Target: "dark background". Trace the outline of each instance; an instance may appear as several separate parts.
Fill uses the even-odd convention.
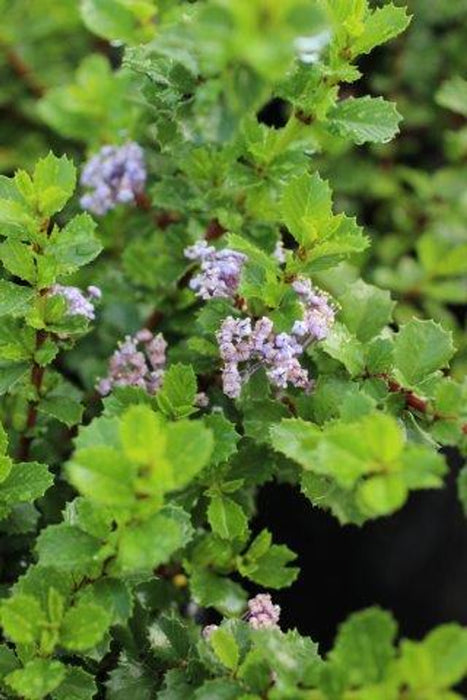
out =
[[[322,651],[327,651],[332,645],[338,624],[354,611],[376,604],[392,612],[398,621],[400,636],[420,639],[436,625],[453,621],[467,624],[467,526],[456,492],[455,478],[461,462],[455,453],[448,455],[451,468],[445,489],[413,493],[404,509],[391,516],[367,523],[361,527],[340,525],[335,518],[316,508],[296,489],[282,484],[264,486],[260,494],[255,529],[267,527],[272,531],[274,542],[286,544],[297,553],[301,573],[297,581],[289,588],[275,593],[274,598],[282,607],[281,619],[283,629],[295,627],[318,642]]]

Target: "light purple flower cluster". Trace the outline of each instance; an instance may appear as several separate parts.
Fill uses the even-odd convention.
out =
[[[258,594],[248,601],[248,610],[242,619],[247,621],[251,628],[256,629],[277,629],[280,617],[281,610],[279,605],[273,603],[270,594]],[[208,624],[202,630],[202,636],[207,642],[211,636],[220,627],[215,624]]]
[[[102,297],[101,290],[97,287],[92,285],[88,287],[85,295],[78,287],[55,284],[49,289],[49,295],[54,296],[60,296],[64,298],[66,302],[68,315],[73,316],[82,316],[90,320],[94,320],[95,316],[95,310],[94,303]]]
[[[228,248],[216,250],[213,246],[209,246],[206,241],[202,240],[184,250],[187,259],[199,261],[200,265],[200,272],[191,279],[189,287],[200,297],[205,300],[215,298],[231,298],[236,294],[239,283],[242,268],[248,257],[242,253]]]
[[[335,309],[330,300],[328,295],[323,292],[314,289],[310,280],[305,278],[299,278],[291,284],[298,295],[304,307],[304,312],[303,319],[295,322],[291,332],[300,338],[307,338],[318,341],[326,338],[330,329],[334,322],[335,318]]]
[[[132,336],[127,336],[114,353],[109,362],[109,372],[107,377],[99,381],[97,389],[102,396],[109,394],[114,387],[127,386],[140,387],[152,395],[160,388],[163,380],[166,360],[166,350],[167,344],[161,333],[155,336],[148,329],[144,329]]]
[[[271,595],[267,594],[259,594],[248,601],[248,611],[246,618],[250,626],[254,629],[277,628],[280,616],[280,606],[272,603]]]
[[[301,279],[293,282],[293,287],[299,296],[303,306],[303,319],[295,322],[291,333],[274,333],[272,320],[263,316],[252,325],[251,318],[237,319],[230,316],[225,319],[216,335],[221,357],[224,363],[222,374],[224,393],[231,398],[236,398],[240,395],[242,384],[261,366],[265,368],[267,376],[273,385],[279,388],[286,388],[288,384],[307,390],[311,389],[313,384],[306,370],[301,366],[298,358],[312,341],[318,341],[325,338],[334,320],[334,310],[325,294],[314,290],[309,280]]]
[[[134,142],[129,142],[121,146],[106,145],[86,163],[81,175],[80,184],[91,191],[83,195],[80,201],[82,208],[100,216],[105,214],[119,203],[125,204],[134,203],[137,195],[143,192],[147,176],[143,150],[140,145]]]

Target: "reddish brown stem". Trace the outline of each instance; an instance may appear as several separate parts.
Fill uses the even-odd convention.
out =
[[[40,83],[34,75],[31,68],[13,48],[9,47],[4,48],[6,58],[10,66],[14,72],[25,84],[33,95],[38,98],[42,97],[45,92],[45,88]]]
[[[37,412],[45,369],[34,360],[31,371],[31,383],[34,388],[37,396],[29,402],[25,429],[20,441],[18,453],[18,459],[21,461],[28,461],[30,450],[33,438],[33,433],[37,420]],[[42,346],[46,339],[47,335],[44,331],[37,331],[36,336],[36,351]]]
[[[214,240],[221,237],[227,230],[220,223],[217,219],[212,219],[209,223],[207,227],[205,235],[205,239],[208,241]]]

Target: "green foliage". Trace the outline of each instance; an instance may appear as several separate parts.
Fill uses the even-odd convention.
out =
[[[403,697],[452,700],[467,671],[467,631],[454,622],[434,629],[421,641],[400,640],[392,616],[376,607],[356,613],[340,626],[333,649],[323,657],[311,639],[255,614],[246,589],[283,589],[298,579],[297,554],[255,521],[258,489],[267,481],[287,482],[345,525],[388,516],[404,506],[413,490],[441,488],[448,468],[440,448],[466,450],[465,340],[459,307],[467,301],[465,222],[466,92],[462,3],[412,3],[413,20],[399,3],[358,0],[195,0],[191,3],[167,0],[0,1],[3,20],[0,29],[0,122],[4,135],[0,161],[0,517],[6,566],[1,599],[0,696],[30,700],[152,699],[397,700]],[[227,316],[248,321],[271,318],[278,345],[291,334],[302,345],[296,359],[311,381],[309,388],[274,383],[270,367],[241,360],[242,393],[233,401],[222,390],[222,365],[216,333]],[[130,141],[142,145],[147,181],[129,196],[126,180],[117,206],[98,217],[83,211],[82,168],[104,146],[122,146]],[[233,293],[195,295],[198,274],[217,287],[216,272],[186,257],[185,248],[205,239],[222,258]],[[164,334],[168,353],[162,370],[154,359],[147,333]],[[295,283],[310,281],[318,299],[305,310]],[[59,289],[75,289],[92,310],[77,312]],[[245,255],[237,278],[223,258],[226,248]],[[458,497],[467,513],[466,468],[458,476]],[[307,313],[323,332],[297,335]],[[109,189],[99,188],[99,197],[114,197],[118,172]],[[107,393],[98,382],[110,374],[115,383]],[[213,613],[219,625],[200,629]],[[359,59],[384,44],[367,62]]]

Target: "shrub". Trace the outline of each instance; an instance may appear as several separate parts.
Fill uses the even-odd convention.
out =
[[[4,3],[1,71],[5,78],[0,190],[0,389],[1,395],[0,526],[5,536],[0,658],[1,693],[6,698],[81,700],[95,697],[176,700],[343,699],[453,698],[467,670],[467,630],[456,623],[441,625],[417,642],[399,638],[392,615],[376,607],[356,612],[339,628],[333,649],[324,655],[310,638],[283,629],[273,591],[292,585],[300,572],[288,544],[254,528],[255,498],[262,485],[273,480],[297,486],[312,506],[326,510],[344,526],[389,516],[404,505],[413,490],[441,488],[448,468],[440,447],[466,448],[465,390],[458,305],[465,301],[464,202],[459,188],[466,127],[446,132],[445,162],[406,167],[404,144],[418,124],[414,98],[408,111],[408,136],[390,146],[402,121],[394,103],[369,93],[375,90],[409,95],[418,44],[411,34],[394,45],[407,62],[395,77],[385,63],[392,49],[378,54],[369,77],[362,74],[368,53],[402,34],[411,20],[405,8],[390,3],[371,8],[366,0],[160,0],[85,0],[81,3],[19,0]],[[439,106],[466,115],[466,82],[452,74],[435,93]],[[399,231],[374,241],[343,205],[365,218],[369,206],[381,228]],[[419,33],[457,17],[454,5],[424,18]],[[438,106],[421,118],[425,130],[438,136]],[[467,472],[459,477],[459,496],[467,509]],[[428,101],[434,93],[437,68],[427,78]],[[442,42],[437,50],[441,58],[451,49]]]

